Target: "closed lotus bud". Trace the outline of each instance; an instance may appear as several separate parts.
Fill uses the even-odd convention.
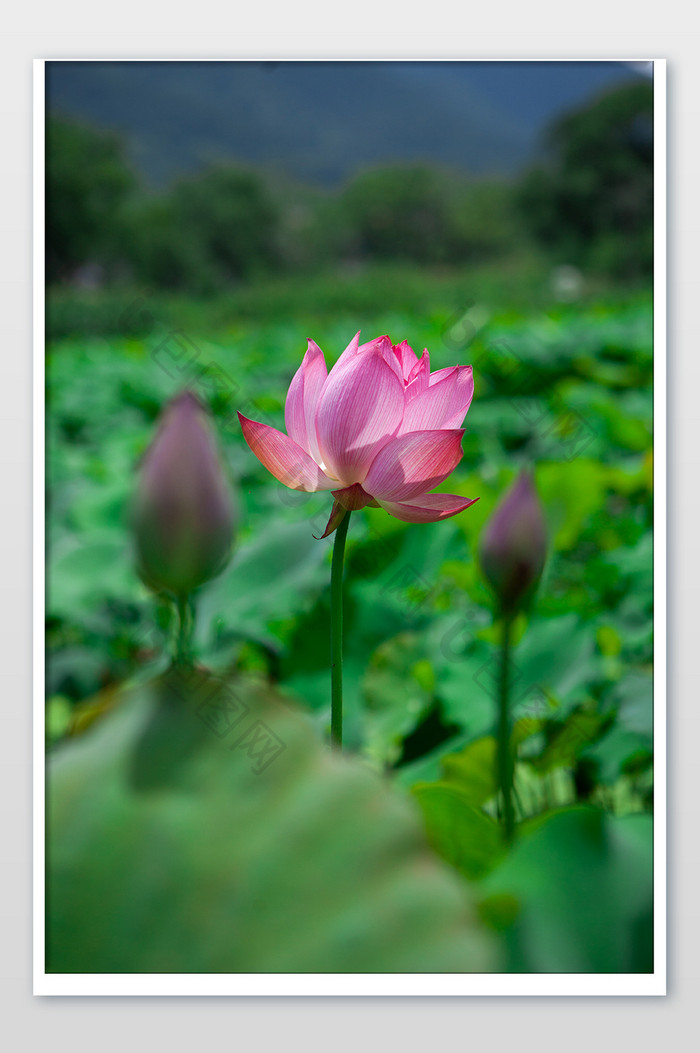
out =
[[[148,586],[157,590],[165,590],[178,596],[186,596],[219,573],[230,557],[236,518],[234,503],[205,410],[192,392],[184,391],[173,399],[165,409],[156,434],[144,457],[132,510],[132,523],[135,537],[139,572]]]
[[[481,538],[480,549],[480,562],[484,574],[499,601],[503,614],[516,614],[529,600],[540,579],[545,563],[547,548],[546,526],[542,507],[530,472],[523,471],[506,494],[487,523]]]

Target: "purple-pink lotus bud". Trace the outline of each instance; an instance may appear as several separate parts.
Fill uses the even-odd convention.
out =
[[[236,521],[234,503],[206,412],[196,396],[191,391],[184,391],[174,398],[165,409],[156,434],[144,457],[132,510],[132,521],[135,538],[139,573],[149,587],[181,596],[186,596],[219,573],[229,560]]]
[[[543,510],[530,472],[523,470],[495,510],[483,531],[480,544],[480,562],[484,574],[499,601],[503,614],[514,614],[527,604],[539,581],[545,564],[547,549],[546,525]]]

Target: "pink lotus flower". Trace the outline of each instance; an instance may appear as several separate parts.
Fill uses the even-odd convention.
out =
[[[461,459],[462,424],[473,397],[472,367],[460,365],[430,373],[429,353],[426,349],[419,360],[406,341],[394,346],[386,335],[359,346],[358,332],[328,374],[322,350],[311,339],[301,365],[290,384],[285,405],[286,434],[238,414],[245,438],[253,453],[276,478],[290,488],[309,492],[330,490],[336,500],[324,536],[332,532],[348,510],[356,510],[369,505],[382,507],[391,515],[408,522],[432,522],[456,515],[474,502],[455,495],[428,493],[448,477]]]

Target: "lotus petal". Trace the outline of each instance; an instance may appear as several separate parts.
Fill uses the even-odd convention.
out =
[[[444,494],[425,494],[409,503],[380,501],[380,505],[391,515],[403,521],[415,523],[433,522],[451,517],[461,512],[479,499],[465,499],[456,495]]]
[[[414,398],[407,402],[406,409],[399,434],[423,430],[460,428],[472,400],[474,388],[472,366],[458,366],[446,371],[439,371],[444,374],[435,384],[431,375],[429,386]]]
[[[407,403],[428,388],[430,375],[430,361],[429,352],[425,349],[420,359],[414,365],[408,377],[405,393]]]
[[[360,484],[356,483],[349,487],[339,490],[332,491],[333,497],[346,509],[352,511],[361,509],[371,504],[376,504],[373,499],[364,489]]]
[[[292,489],[308,492],[323,490],[330,490],[337,486],[337,480],[329,478],[308,453],[289,437],[276,429],[262,423],[250,420],[239,413],[239,418],[246,441],[254,454],[269,471],[281,482]]]
[[[403,379],[408,382],[411,372],[417,366],[418,360],[415,353],[405,339],[402,343],[393,347],[393,352],[397,359],[401,367]]]
[[[393,439],[382,448],[374,459],[363,484],[364,489],[379,501],[389,500],[401,502],[426,493],[444,481],[459,463],[462,455],[461,440],[464,433],[462,429],[413,432]]]
[[[322,391],[316,419],[316,426],[322,463],[345,487],[363,481],[377,452],[398,430],[404,412],[404,393],[403,384],[383,356],[379,347],[354,357],[342,370],[336,373],[337,365],[330,373]]]
[[[319,451],[315,425],[315,416],[320,394],[327,377],[327,369],[323,353],[315,342],[309,338],[308,348],[301,365],[292,380],[287,395],[285,407],[285,423],[288,435],[317,462],[321,460]]]

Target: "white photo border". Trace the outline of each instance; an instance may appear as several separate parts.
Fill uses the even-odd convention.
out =
[[[666,176],[667,138],[666,59],[564,58],[553,57],[434,59],[441,62],[463,61],[478,62],[639,62],[653,65],[654,105],[654,523],[654,730],[655,784],[654,825],[654,973],[645,974],[486,974],[464,973],[300,974],[281,973],[229,974],[52,974],[45,971],[45,364],[45,68],[47,62],[144,61],[218,62],[201,57],[183,58],[34,59],[33,80],[33,648],[33,994],[43,996],[378,996],[613,996],[664,996],[667,992],[667,822],[666,809],[667,703],[667,608],[667,365]],[[332,61],[431,61],[426,57],[336,59]],[[296,56],[275,61],[324,61]],[[250,57],[230,61],[263,61]]]

